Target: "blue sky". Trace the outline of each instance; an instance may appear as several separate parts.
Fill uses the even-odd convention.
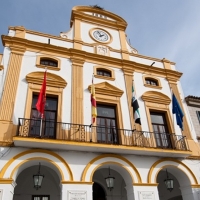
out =
[[[6,35],[8,31],[8,26],[14,26],[21,25],[28,29],[51,34],[58,35],[62,32],[69,30],[70,17],[73,6],[80,5],[93,5],[97,4],[105,9],[122,17],[127,21],[128,25],[126,32],[127,34],[127,38],[131,40],[131,45],[138,50],[139,54],[162,59],[165,58],[176,63],[177,70],[183,73],[181,81],[185,96],[189,95],[200,96],[199,82],[200,68],[200,0],[126,0],[122,1],[118,0],[61,0],[36,0],[32,1],[22,0],[1,0],[0,13],[0,35]],[[4,52],[2,44],[0,46],[0,53]]]

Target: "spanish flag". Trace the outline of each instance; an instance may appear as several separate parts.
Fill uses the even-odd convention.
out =
[[[95,120],[97,116],[96,100],[95,93],[95,87],[93,83],[93,78],[92,76],[92,80],[91,93],[91,112],[92,120],[92,124],[95,123]]]

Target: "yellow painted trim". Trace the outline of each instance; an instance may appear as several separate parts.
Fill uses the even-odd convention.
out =
[[[81,179],[83,181],[85,181],[85,177],[87,173],[89,168],[90,168],[92,164],[96,162],[98,160],[108,157],[118,158],[118,159],[122,160],[128,164],[133,170],[134,171],[135,171],[138,181],[138,183],[141,183],[142,181],[141,177],[137,169],[130,161],[123,157],[119,155],[109,154],[103,154],[101,155],[100,155],[91,160],[86,166],[83,172]]]
[[[89,185],[93,185],[93,182],[89,182],[77,181],[61,181],[62,184],[76,184]]]
[[[182,73],[172,70],[153,67],[149,68],[149,65],[134,62],[134,61],[118,59],[118,58],[109,57],[109,59],[105,56],[103,56],[96,54],[83,51],[75,49],[71,49],[52,45],[42,43],[33,41],[30,41],[25,39],[7,36],[2,36],[2,41],[4,46],[12,47],[13,45],[17,45],[22,48],[26,43],[26,47],[27,51],[39,52],[37,51],[39,51],[45,54],[52,54],[55,56],[68,57],[66,58],[72,57],[82,59],[86,60],[84,61],[86,62],[90,62],[95,63],[101,65],[106,65],[119,68],[124,69],[127,71],[134,72],[132,71],[138,72],[142,72],[147,71],[152,74],[152,75],[170,79],[177,81],[179,80],[182,74]],[[149,57],[145,57],[143,58],[147,58]]]
[[[114,70],[108,67],[96,65],[96,66],[93,67],[94,77],[97,78],[109,80],[114,81],[115,79],[115,75]],[[103,76],[97,74],[97,70],[103,70],[107,71],[111,73],[111,77]]]
[[[193,178],[195,182],[195,185],[199,185],[197,179],[193,173],[190,169],[190,168],[185,165],[185,164],[178,160],[176,160],[172,158],[164,158],[162,159],[161,159],[155,162],[151,167],[148,173],[148,175],[147,179],[148,183],[151,183],[152,174],[157,165],[163,162],[167,161],[171,161],[179,164],[185,167],[190,173],[190,174]],[[164,166],[160,168],[158,172],[164,168],[166,167]],[[156,174],[154,182],[155,181],[156,183],[157,176]],[[183,170],[177,167],[179,169],[182,171]],[[176,167],[176,166],[171,165],[171,166]],[[188,175],[186,174],[185,174],[186,176]]]
[[[5,179],[7,178],[3,179],[5,178],[0,178],[0,184],[12,184],[13,183],[13,179]]]
[[[130,171],[123,165],[122,164],[117,162],[110,161],[108,162],[104,162],[96,166],[93,170],[90,175],[90,181],[92,181],[93,175],[98,168],[104,165],[111,164],[118,165],[122,167],[128,172],[131,177],[133,184],[134,182],[134,178]]]
[[[144,100],[142,101],[145,101],[155,103],[161,104],[168,105],[171,103],[171,99],[166,95],[160,92],[154,91],[148,91],[144,93],[143,94],[141,98]]]
[[[197,184],[193,185],[195,184],[191,185],[192,188],[200,188],[200,184],[195,185]]]
[[[13,162],[19,158],[25,155],[38,152],[39,153],[45,153],[51,155],[55,157],[59,160],[61,161],[61,162],[65,167],[69,174],[70,180],[71,181],[73,181],[73,175],[71,170],[69,166],[62,157],[61,157],[57,154],[51,151],[50,151],[43,149],[33,149],[29,150],[22,152],[18,154],[12,158],[5,164],[0,173],[0,178],[4,178],[3,177],[6,171]]]
[[[75,19],[81,19],[81,21],[89,22],[89,23],[97,25],[101,25],[112,28],[125,30],[127,26],[127,24],[125,20],[119,16],[113,13],[106,11],[107,10],[96,9],[92,7],[84,6],[76,6],[72,8],[71,22],[70,26],[71,28],[74,20]],[[111,20],[86,14],[83,12],[88,12],[100,14],[112,19],[114,20]]]
[[[14,168],[11,173],[10,178],[11,179],[12,179],[14,174],[19,167],[25,163],[31,160],[45,160],[49,162],[55,166],[58,170],[60,173],[62,180],[64,180],[64,175],[61,169],[56,163],[49,159],[41,157],[32,157],[34,158],[30,158],[25,160],[21,162],[16,166]]]
[[[51,70],[58,71],[61,69],[61,64],[60,59],[57,58],[52,56],[46,55],[40,55],[36,57],[36,66],[39,68],[45,68],[43,69],[47,68],[47,70]],[[57,65],[59,66],[56,67],[49,66],[45,65],[41,65],[40,63],[40,60],[44,58],[51,60],[56,61],[57,61]]]
[[[55,74],[53,74],[49,72],[47,72],[47,84],[46,82],[47,86],[49,86],[61,88],[65,88],[67,84],[67,82],[61,77]],[[26,78],[27,82],[30,83],[41,85],[42,85],[44,76],[44,72],[32,72],[28,74],[27,73]]]
[[[143,78],[143,82],[145,87],[150,87],[156,89],[162,89],[162,87],[161,82],[159,78],[154,76],[144,75]],[[146,84],[146,79],[149,79],[157,81],[158,85],[155,86],[155,85]]]
[[[125,91],[121,90],[118,88],[114,86],[107,82],[101,82],[103,83],[94,84],[95,88],[95,93],[98,94],[104,95],[107,96],[112,96],[121,97],[124,92]],[[89,84],[88,89],[91,93],[91,85],[90,86]]]
[[[179,155],[179,154],[183,154],[183,152],[184,151],[178,150],[162,149],[148,148],[133,146],[124,146],[123,144],[121,145],[109,145],[97,143],[84,142],[72,141],[65,141],[57,139],[58,140],[46,139],[42,139],[23,137],[13,137],[13,141],[15,142],[20,141],[25,142],[40,143],[41,145],[46,143],[49,144],[56,144],[69,146],[88,147],[88,146],[102,149],[106,149],[104,148],[111,149],[126,150],[134,151],[153,152],[158,152],[162,151],[164,153],[171,153]],[[189,156],[192,153],[189,151],[185,151],[184,154]]]
[[[92,39],[98,43],[103,44],[107,44],[111,43],[113,39],[111,34],[106,30],[102,28],[96,27],[93,28],[89,30],[89,35],[91,38]],[[107,35],[109,36],[108,42],[107,40],[106,42],[97,40],[93,35],[93,33],[95,30],[99,30],[104,32],[108,34]]]
[[[156,187],[160,184],[158,183],[133,183],[133,186],[145,186],[143,187],[150,186],[156,186]]]

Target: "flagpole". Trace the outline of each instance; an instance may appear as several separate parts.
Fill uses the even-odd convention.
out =
[[[95,91],[93,82],[94,74],[93,74],[92,78],[91,93],[91,123],[90,128],[91,126],[90,138],[90,142],[92,142],[93,125],[93,124],[95,121],[97,114],[96,108],[96,104]]]
[[[172,111],[172,117],[174,129],[174,135],[176,133],[175,128],[176,127],[175,124],[175,118],[173,117],[175,117]],[[173,99],[173,92],[171,87],[171,99]],[[172,106],[173,108],[173,104],[172,102]]]
[[[43,81],[39,96],[38,95],[38,100],[36,104],[36,109],[41,113],[40,128],[39,136],[41,137],[42,133],[42,128],[43,122],[44,112],[46,100],[46,80],[47,74],[46,76],[47,68],[45,68],[44,78]]]

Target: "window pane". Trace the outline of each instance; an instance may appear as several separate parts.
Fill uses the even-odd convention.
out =
[[[152,123],[160,124],[164,124],[164,122],[163,115],[156,114],[152,114],[151,112],[151,119]]]
[[[115,112],[114,108],[110,107],[111,108],[107,107],[97,107],[97,110],[98,116],[106,117],[115,118]]]

